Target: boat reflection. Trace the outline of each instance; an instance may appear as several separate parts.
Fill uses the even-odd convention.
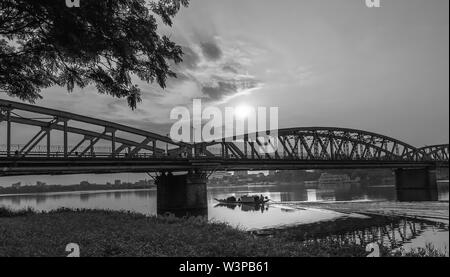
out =
[[[241,211],[248,212],[260,211],[262,213],[269,210],[269,205],[265,204],[253,203],[252,204],[248,203],[219,203],[214,206],[215,208],[220,207],[225,207],[229,209],[234,210],[237,208],[241,210]]]

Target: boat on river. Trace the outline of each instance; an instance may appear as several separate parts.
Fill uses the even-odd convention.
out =
[[[214,198],[215,200],[221,204],[253,204],[262,205],[270,201],[271,200],[267,198],[269,197],[253,196],[246,195],[244,196],[240,196],[242,197],[235,199],[237,198],[233,196],[225,199],[220,199]]]

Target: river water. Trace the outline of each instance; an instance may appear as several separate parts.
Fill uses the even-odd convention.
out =
[[[294,184],[287,185],[253,186],[225,187],[209,187],[208,192],[208,220],[226,222],[233,226],[247,230],[280,227],[287,225],[305,224],[335,219],[349,215],[329,210],[315,208],[297,209],[290,208],[280,203],[271,204],[264,207],[242,206],[224,206],[218,205],[214,198],[225,198],[233,195],[237,197],[248,193],[267,196],[275,202],[301,201],[306,203],[321,201],[396,201],[395,187],[391,186],[368,187],[363,189],[304,189]],[[30,207],[39,211],[47,211],[63,207],[72,208],[104,209],[133,211],[150,215],[156,215],[156,201],[157,193],[155,188],[147,190],[107,191],[73,192],[17,195],[0,195],[0,206],[5,206],[14,209],[18,209]],[[448,222],[441,224],[435,224],[410,221],[398,226],[389,226],[385,231],[389,234],[380,236],[381,241],[385,239],[392,243],[392,238],[388,235],[397,232],[397,236],[403,240],[401,244],[408,247],[423,247],[427,243],[431,243],[443,250],[448,249],[449,242]],[[448,183],[439,184],[439,200],[448,202],[449,196]]]

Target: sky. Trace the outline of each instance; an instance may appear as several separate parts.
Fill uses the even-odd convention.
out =
[[[179,77],[170,80],[165,91],[152,84],[139,83],[143,93],[143,101],[134,112],[128,107],[125,100],[97,94],[94,87],[75,89],[70,95],[64,88],[54,87],[43,91],[44,99],[37,101],[37,105],[64,110],[117,122],[166,135],[174,121],[168,115],[175,106],[191,106],[193,98],[202,98],[205,104],[223,107],[250,106],[279,107],[279,128],[313,126],[331,126],[352,128],[375,132],[396,138],[418,147],[449,142],[449,0],[381,0],[381,8],[368,8],[363,0],[283,0],[279,1],[259,0],[192,0],[189,7],[182,9],[175,19],[173,27],[160,29],[184,48],[184,62],[174,68]]]

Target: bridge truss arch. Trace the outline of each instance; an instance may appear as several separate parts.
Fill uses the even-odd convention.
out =
[[[425,154],[428,158],[429,159],[435,161],[448,161],[449,159],[449,144],[440,144],[442,145],[437,145],[427,146],[420,148],[419,151]]]
[[[5,131],[0,132],[0,156],[14,157],[19,158],[48,156],[47,157],[77,158],[90,157],[110,157],[114,158],[136,156],[148,157],[161,156],[172,149],[190,148],[188,144],[173,141],[168,137],[123,125],[99,119],[47,108],[0,99],[0,123],[6,122]],[[16,130],[19,134],[24,125],[36,130],[35,135],[30,138],[19,137],[20,141],[12,141],[12,134]],[[59,132],[59,140],[53,140],[53,135],[57,136]],[[17,134],[13,140],[17,140]]]
[[[26,158],[31,157],[74,158],[139,158],[146,159],[155,158],[184,159],[261,160],[324,161],[342,161],[363,162],[369,161],[420,162],[441,162],[448,163],[449,149],[448,144],[417,148],[407,143],[381,134],[355,129],[331,127],[307,127],[282,129],[266,133],[248,134],[230,138],[226,138],[207,143],[191,143],[176,142],[166,136],[111,122],[67,112],[0,99],[0,157]],[[15,131],[19,131],[24,125],[37,132],[29,138],[11,134]],[[52,136],[59,135],[59,139]]]
[[[296,160],[359,161],[388,160],[386,161],[429,161],[434,160],[441,161],[448,160],[448,144],[446,156],[439,152],[439,156],[433,151],[427,153],[424,148],[418,148],[396,139],[376,133],[355,129],[331,127],[302,127],[300,128],[291,128],[255,134],[253,139],[248,139],[252,135],[247,135],[203,144],[202,146],[206,155],[220,155],[225,158],[249,159],[292,159]]]

